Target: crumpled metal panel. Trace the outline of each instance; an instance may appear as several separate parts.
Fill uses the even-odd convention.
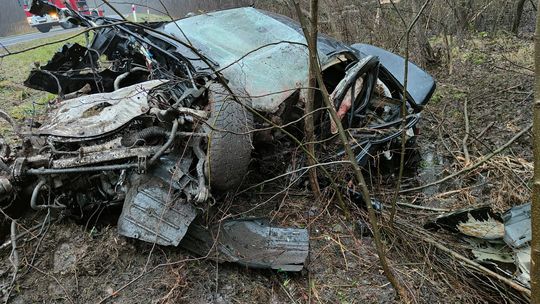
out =
[[[40,127],[36,133],[42,135],[49,135],[61,137],[88,138],[99,136],[117,129],[142,114],[147,112],[149,108],[147,100],[147,95],[149,90],[165,82],[162,80],[153,80],[122,88],[110,93],[100,93],[83,96],[62,102],[46,121],[50,122]]]
[[[221,73],[227,78],[237,94],[251,96],[252,105],[255,109],[267,112],[275,112],[283,101],[292,94],[296,88],[307,86],[309,61],[305,38],[301,33],[284,23],[254,8],[239,8],[229,10],[207,13],[177,21],[166,25],[163,31],[185,41],[180,27],[192,44],[204,54],[219,64],[218,70],[224,69]],[[324,65],[328,60],[328,56],[323,52],[319,51],[320,62]]]
[[[514,248],[519,248],[531,241],[532,237],[531,230],[531,204],[529,203],[518,206],[512,208],[507,211],[503,214],[504,226],[505,233],[504,236],[504,240],[506,243]]]
[[[515,254],[514,258],[518,270],[516,274],[516,279],[522,283],[526,286],[530,288],[530,280],[531,258],[531,246],[529,245],[514,250]]]
[[[207,229],[194,223],[190,227],[180,246],[197,254],[211,258],[216,258],[210,250],[218,250],[217,260],[221,262],[233,262],[255,268],[267,268],[285,271],[301,271],[308,255],[309,245],[309,235],[307,229],[293,228],[285,228],[272,226],[261,219],[241,219],[239,220],[228,220],[218,226]]]
[[[118,231],[120,235],[166,246],[177,246],[184,236],[189,226],[196,216],[196,210],[190,203],[186,203],[185,200],[174,198],[171,186],[165,183],[161,179],[150,176],[143,176],[134,180],[131,187],[127,193],[123,209],[118,221]]]

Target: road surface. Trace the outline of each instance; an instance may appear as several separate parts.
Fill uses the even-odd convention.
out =
[[[4,37],[0,38],[0,44],[6,47],[14,45],[22,42],[26,42],[38,39],[53,37],[57,35],[74,32],[81,29],[79,28],[70,29],[66,30],[60,27],[53,27],[50,31],[46,33],[42,33],[38,32],[19,35],[13,36]]]
[[[81,29],[80,27],[72,29],[65,30],[59,26],[54,26],[48,33],[35,32],[20,35],[4,37],[0,37],[0,44],[6,47],[14,45],[20,43],[40,39],[52,37],[63,34],[67,33],[74,32]],[[120,17],[117,15],[109,15],[106,17],[119,19]],[[1,51],[1,45],[0,48]]]

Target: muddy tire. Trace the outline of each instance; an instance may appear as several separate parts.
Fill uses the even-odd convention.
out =
[[[209,97],[211,112],[208,122],[207,131],[209,135],[207,154],[208,174],[211,188],[224,191],[232,189],[238,186],[242,181],[247,172],[251,157],[252,144],[251,143],[251,136],[248,132],[251,130],[253,118],[251,113],[241,104],[237,101],[219,84],[212,84],[209,88]]]
[[[50,31],[52,27],[51,25],[40,25],[36,26],[37,30],[42,33],[46,33]]]

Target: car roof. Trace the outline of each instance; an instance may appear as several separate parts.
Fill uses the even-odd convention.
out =
[[[308,51],[305,39],[298,24],[290,18],[249,7],[244,7],[203,14],[179,20],[165,25],[162,30],[166,33],[191,44],[218,65],[218,69],[229,80],[229,84],[238,94],[249,95],[255,109],[267,112],[275,112],[281,103],[298,88],[307,87],[309,62]],[[354,51],[346,45],[321,34],[318,49],[320,61],[322,66],[332,61],[341,53]]]

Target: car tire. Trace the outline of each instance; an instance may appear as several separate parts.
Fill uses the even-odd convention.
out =
[[[51,25],[40,25],[36,26],[37,30],[42,33],[46,33],[50,31],[52,27]]]
[[[64,21],[59,23],[62,28],[65,29],[71,29],[76,27],[78,26],[72,23],[67,21]]]
[[[252,127],[253,119],[252,113],[248,110],[238,101],[220,84],[215,83],[210,85],[208,90],[211,113],[206,127],[209,134],[207,154],[207,176],[209,180],[211,188],[224,191],[232,189],[239,186],[247,172],[251,157],[252,144],[250,131]]]

